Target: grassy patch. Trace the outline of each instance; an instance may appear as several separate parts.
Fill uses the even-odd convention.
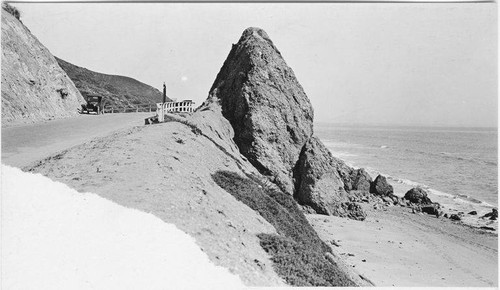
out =
[[[325,253],[332,251],[318,236],[296,204],[292,197],[274,188],[268,186],[254,175],[244,178],[233,172],[225,171],[219,171],[211,176],[215,182],[233,196],[257,212],[276,228],[278,235],[259,234],[262,248],[271,255],[277,273],[288,283],[295,286],[356,286],[342,271],[325,258]]]

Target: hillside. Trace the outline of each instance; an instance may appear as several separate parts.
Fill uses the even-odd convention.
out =
[[[129,77],[104,74],[92,71],[82,67],[77,66],[56,57],[60,66],[69,76],[83,96],[92,95],[100,95],[104,97],[107,105],[120,106],[131,106],[136,104],[151,103],[157,103],[162,101],[162,92],[155,88]]]
[[[2,34],[1,38],[2,50],[2,63],[1,67],[2,81],[1,91],[2,101],[2,127],[29,123],[33,123],[72,116],[76,115],[84,99],[71,80],[61,68],[49,50],[41,44],[39,40],[17,19],[2,8]]]

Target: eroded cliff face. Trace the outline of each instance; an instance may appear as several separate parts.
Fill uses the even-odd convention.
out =
[[[299,203],[308,206],[318,213],[346,216],[358,219],[364,219],[364,214],[358,206],[348,203],[348,191],[352,189],[351,180],[352,169],[340,160],[333,157],[319,139],[313,137],[313,109],[309,100],[290,67],[286,63],[281,54],[265,32],[258,28],[248,28],[243,33],[237,44],[233,46],[212,87],[207,100],[199,110],[220,106],[223,115],[230,123],[234,130],[234,140],[240,151],[259,171],[277,185],[282,191],[295,196]]]
[[[1,37],[2,49],[2,66],[1,70],[2,78],[1,90],[2,100],[2,126],[8,126],[26,123],[32,123],[59,118],[69,117],[77,114],[81,104],[85,102],[81,95],[67,75],[60,67],[55,59],[48,49],[42,45],[20,21],[2,9],[2,33]]]

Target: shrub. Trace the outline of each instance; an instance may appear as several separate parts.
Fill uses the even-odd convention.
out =
[[[20,21],[21,15],[20,11],[16,8],[5,2],[3,2],[2,5],[2,9],[3,9],[12,15]]]
[[[277,273],[288,283],[295,286],[356,286],[342,271],[325,259],[325,253],[332,251],[318,236],[292,198],[278,189],[267,185],[256,176],[248,175],[246,179],[234,172],[226,171],[219,171],[212,175],[213,180],[222,188],[239,200],[257,212],[276,228],[278,235],[260,234],[259,237],[262,248],[271,255]]]

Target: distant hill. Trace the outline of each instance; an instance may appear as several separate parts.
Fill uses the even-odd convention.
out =
[[[104,97],[106,105],[121,106],[133,106],[137,104],[152,103],[157,103],[162,101],[162,92],[155,88],[132,78],[123,76],[98,73],[72,64],[56,57],[56,59],[61,67],[71,79],[77,88],[84,97],[88,95],[99,95]],[[167,101],[171,100],[167,96]]]

